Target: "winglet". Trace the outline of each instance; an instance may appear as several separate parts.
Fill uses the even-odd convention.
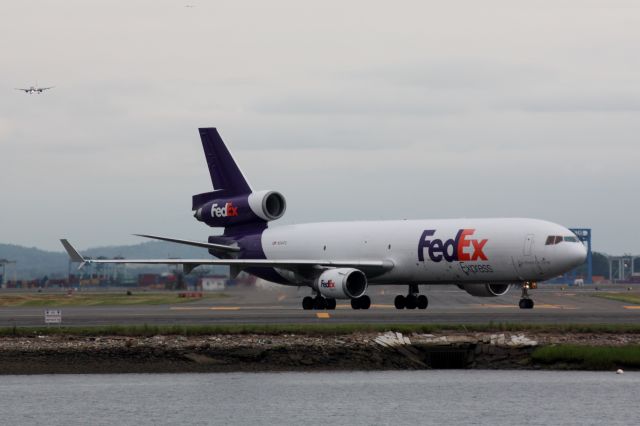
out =
[[[79,270],[86,262],[86,261],[80,253],[65,239],[60,239],[61,242],[68,254],[72,262],[75,262],[80,263]]]

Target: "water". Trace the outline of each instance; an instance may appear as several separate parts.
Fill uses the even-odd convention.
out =
[[[441,371],[411,372],[259,373],[197,374],[52,375],[32,376],[0,376],[0,425],[36,424],[57,425],[150,425],[173,424],[198,425],[218,424],[225,425],[269,424],[288,425],[387,425],[418,424],[587,425],[591,424],[630,425],[640,423],[640,373],[586,372],[468,371]]]

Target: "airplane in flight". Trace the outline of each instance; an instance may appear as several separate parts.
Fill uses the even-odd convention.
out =
[[[215,128],[200,128],[199,132],[214,190],[192,196],[192,210],[196,219],[211,227],[223,229],[222,235],[209,236],[207,242],[196,241],[152,235],[137,235],[143,237],[204,248],[215,258],[189,259],[116,259],[95,260],[85,258],[65,239],[60,240],[72,260],[83,265],[96,263],[163,264],[182,265],[186,274],[201,265],[229,265],[232,277],[243,271],[272,282],[285,285],[309,287],[313,295],[302,298],[303,309],[336,309],[336,299],[349,299],[353,309],[369,309],[372,299],[366,294],[369,285],[395,285],[408,287],[407,293],[397,295],[394,301],[396,309],[427,309],[428,298],[419,292],[419,285],[455,285],[473,296],[484,297],[503,296],[513,287],[521,287],[520,309],[531,309],[535,305],[527,290],[536,287],[537,282],[558,276],[584,263],[587,249],[570,230],[563,226],[543,220],[518,218],[361,221],[312,223],[270,227],[269,222],[282,218],[286,209],[286,198],[279,192],[268,190],[255,191],[249,184]]]
[[[55,87],[55,86],[48,87],[44,87],[40,88],[36,86],[32,86],[29,88],[15,88],[15,90],[18,90],[23,91],[28,94],[41,94],[43,91],[51,89]]]

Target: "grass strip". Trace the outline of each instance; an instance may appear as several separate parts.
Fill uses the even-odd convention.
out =
[[[172,335],[195,336],[217,334],[287,334],[310,335],[342,335],[360,332],[376,332],[397,331],[405,334],[418,333],[462,332],[502,332],[581,333],[640,334],[640,324],[517,324],[505,323],[489,323],[487,324],[322,324],[229,324],[207,325],[129,325],[95,326],[4,327],[0,328],[0,336],[68,335],[73,336],[139,336]]]
[[[227,297],[227,295],[220,293],[212,293],[206,294],[201,298],[179,297],[179,293],[149,293],[141,292],[128,295],[124,293],[74,293],[70,295],[64,294],[7,294],[0,296],[0,307],[52,307],[75,306],[106,306],[129,305],[155,305],[174,304],[198,301],[204,299],[217,299]]]
[[[640,305],[640,295],[636,294],[614,293],[595,293],[591,296],[617,301],[632,304],[636,304]]]
[[[565,363],[581,369],[596,370],[612,369],[621,367],[634,368],[640,368],[640,345],[630,345],[614,347],[612,346],[594,346],[572,345],[560,345],[540,347],[535,350],[532,355],[533,362],[544,364],[552,364]]]

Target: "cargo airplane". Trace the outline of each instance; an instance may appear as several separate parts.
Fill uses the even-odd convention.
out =
[[[527,291],[537,282],[557,276],[582,264],[586,257],[586,248],[569,229],[548,221],[518,218],[413,220],[363,221],[314,223],[269,227],[269,223],[284,216],[287,202],[281,193],[269,190],[255,191],[249,184],[215,128],[200,128],[199,132],[214,190],[192,196],[192,208],[196,219],[211,227],[223,228],[222,234],[211,236],[204,242],[150,235],[138,236],[204,248],[215,258],[189,259],[129,259],[97,260],[84,258],[67,240],[60,240],[72,260],[83,265],[97,263],[162,264],[182,265],[186,274],[201,265],[228,265],[234,277],[242,270],[268,281],[285,285],[309,287],[313,295],[302,298],[303,309],[335,309],[337,299],[349,299],[353,309],[368,309],[372,302],[366,291],[370,285],[403,285],[408,287],[407,293],[397,295],[394,302],[396,309],[425,309],[428,305],[427,296],[419,293],[419,285],[454,285],[474,296],[493,297],[504,295],[514,286],[521,288],[520,309],[532,309],[534,304]]]
[[[40,94],[47,90],[54,88],[54,86],[50,87],[44,87],[40,88],[36,86],[32,86],[28,88],[17,88],[14,90],[18,90],[23,91],[28,94]]]

